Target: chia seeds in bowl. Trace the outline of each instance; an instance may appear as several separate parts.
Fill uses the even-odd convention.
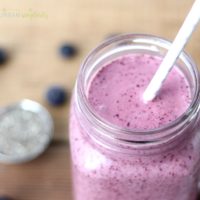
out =
[[[37,103],[33,101],[29,100],[22,100],[22,101],[14,105],[5,108],[0,111],[0,163],[21,163],[26,162],[32,160],[42,154],[48,146],[52,138],[54,126],[53,125],[53,121],[50,114],[44,107]]]

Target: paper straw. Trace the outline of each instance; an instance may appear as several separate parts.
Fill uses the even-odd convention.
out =
[[[197,26],[197,25],[200,20],[200,0],[196,0],[193,5],[183,24],[178,33],[168,52],[167,53],[158,69],[155,74],[150,83],[143,94],[143,99],[145,102],[152,101],[156,96],[163,84],[163,83],[167,77],[167,76],[173,67],[177,59],[184,48],[190,37]]]

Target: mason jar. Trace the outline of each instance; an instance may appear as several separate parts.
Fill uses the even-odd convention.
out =
[[[169,41],[155,36],[140,34],[128,34],[112,38],[104,42],[90,53],[82,64],[76,83],[71,103],[70,128],[70,140],[73,178],[74,200],[196,200],[198,188],[200,152],[199,117],[199,105],[200,87],[198,71],[192,59],[183,51],[175,64],[185,76],[190,86],[192,99],[188,109],[179,117],[165,126],[149,130],[139,131],[118,127],[102,118],[97,114],[88,101],[88,91],[92,80],[105,64],[120,56],[132,53],[138,53],[152,54],[161,57],[165,55],[171,44]]]

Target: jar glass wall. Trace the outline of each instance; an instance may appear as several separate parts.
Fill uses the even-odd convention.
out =
[[[89,54],[82,66],[78,76],[71,104],[70,131],[70,139],[75,200],[148,200],[195,200],[197,193],[200,155],[199,116],[199,76],[195,65],[192,60],[186,53],[182,53],[176,65],[188,80],[191,89],[192,101],[189,108],[178,118],[174,121],[162,127],[154,129],[142,131],[135,131],[130,129],[122,128],[108,122],[97,114],[90,105],[87,96],[91,81],[93,78],[104,65],[118,57],[132,53],[139,53],[163,57],[170,45],[168,41],[154,36],[137,34],[130,34],[116,37],[103,43]]]

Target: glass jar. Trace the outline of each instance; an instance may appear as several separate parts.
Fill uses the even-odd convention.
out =
[[[134,132],[133,130],[117,127],[101,118],[97,115],[90,105],[87,99],[88,88],[91,80],[104,64],[119,56],[134,52],[164,56],[169,48],[171,43],[158,37],[148,35],[136,34],[129,34],[115,37],[105,42],[92,51],[83,63],[75,86],[74,93],[71,104],[70,131],[70,138],[72,165],[73,172],[74,194],[75,200],[195,200],[197,196],[198,178],[200,162],[199,108],[200,89],[199,86],[199,76],[197,68],[191,58],[184,51],[180,56],[176,64],[188,80],[191,89],[192,97],[192,101],[189,107],[184,114],[174,121],[160,128],[147,131]]]

